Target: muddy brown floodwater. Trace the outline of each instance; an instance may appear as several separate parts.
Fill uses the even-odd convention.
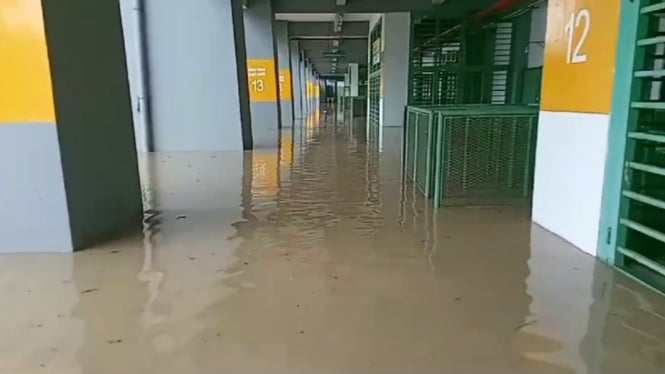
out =
[[[433,374],[498,373],[558,374],[581,373],[665,373],[665,299],[530,223],[528,208],[449,208],[433,211],[411,185],[403,183],[400,171],[400,129],[385,129],[383,142],[365,136],[361,128],[329,125],[282,131],[280,150],[258,150],[252,153],[157,153],[141,159],[145,212],[144,233],[70,255],[2,255],[0,261],[0,373],[191,373],[297,373],[318,374],[357,373]]]

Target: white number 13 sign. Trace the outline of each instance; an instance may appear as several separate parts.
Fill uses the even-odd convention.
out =
[[[565,32],[568,38],[567,47],[567,63],[570,64],[582,63],[587,62],[588,58],[586,54],[583,51],[584,45],[587,39],[591,26],[591,12],[587,9],[582,9],[577,12],[571,13],[565,28]],[[579,39],[577,40],[577,44],[573,45],[577,35],[579,35]]]

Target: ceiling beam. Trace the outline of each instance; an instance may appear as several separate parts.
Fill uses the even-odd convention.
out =
[[[333,66],[336,67],[335,72],[345,72],[349,63],[353,63],[366,64],[368,60],[368,48],[367,40],[341,40],[338,48],[345,53],[344,58],[340,58],[336,62],[330,59],[324,57],[324,53],[334,49],[334,45],[332,40],[303,40],[299,41],[299,46],[304,52],[313,65],[320,73],[325,74],[333,72]]]
[[[447,0],[441,4],[433,4],[432,0],[348,0],[345,6],[341,7],[331,0],[273,0],[273,10],[277,13],[336,13],[341,11],[345,13],[375,13],[398,12],[425,12],[434,11],[449,18],[460,18],[468,16],[477,11],[485,8],[497,1],[495,0]]]
[[[342,38],[349,37],[367,37],[369,34],[369,22],[344,22],[341,33],[336,33],[334,24],[330,22],[289,22],[289,37],[293,39],[317,37],[330,39],[338,35]]]

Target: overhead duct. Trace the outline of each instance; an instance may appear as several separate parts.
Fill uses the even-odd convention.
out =
[[[512,8],[517,5],[524,0],[498,0],[495,4],[475,14],[473,17],[474,20],[481,20],[495,14],[504,12]]]

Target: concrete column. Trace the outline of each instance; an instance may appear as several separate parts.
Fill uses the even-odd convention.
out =
[[[277,50],[273,27],[275,22],[270,0],[252,0],[244,13],[244,22],[250,86],[250,103],[253,126],[252,130],[255,148],[268,148],[277,147],[279,143],[279,137],[278,130],[281,126],[281,111],[279,99]]]
[[[313,87],[314,91],[313,93],[313,97],[315,112],[317,112],[320,110],[320,106],[321,82],[320,77],[318,73],[315,73],[314,76]]]
[[[313,90],[314,74],[312,65],[308,64],[307,72],[308,92],[308,96],[307,100],[308,102],[308,113],[310,114],[314,112],[315,111],[314,102],[314,92]]]
[[[123,27],[123,34],[125,42],[125,50],[133,112],[133,116],[136,144],[139,153],[150,151],[152,138],[147,125],[149,122],[149,110],[147,100],[146,76],[144,70],[145,56],[143,55],[144,49],[140,37],[142,30],[143,15],[140,0],[119,0]]]
[[[288,22],[284,21],[277,21],[274,25],[274,30],[277,48],[278,71],[279,83],[279,92],[281,116],[281,121],[283,126],[292,126],[294,118],[294,110],[292,82],[291,56],[290,51],[288,31]]]
[[[302,86],[301,71],[302,71],[299,47],[299,43],[296,39],[289,42],[290,48],[291,67],[292,77],[293,96],[294,114],[294,119],[303,119]]]
[[[306,118],[309,111],[308,98],[307,85],[308,73],[308,61],[305,56],[304,51],[300,51],[300,55],[301,65],[300,64],[301,72],[301,90],[302,94],[301,101],[302,99],[303,118]]]
[[[67,252],[88,247],[129,230],[138,230],[141,226],[142,210],[137,161],[118,0],[71,0],[64,3],[56,0],[5,0],[0,3],[0,14],[12,14],[10,18],[0,17],[0,54],[12,59],[0,59],[0,195],[0,252]]]
[[[303,94],[304,112],[304,117],[307,118],[307,116],[311,110],[310,99],[309,80],[310,82],[310,64],[309,60],[305,57],[303,51],[303,66],[302,64],[303,69],[302,74],[303,72],[303,88],[304,96]]]
[[[201,0],[184,2],[179,0],[143,0],[145,8],[147,54],[154,151],[205,151],[238,150],[251,148],[252,142],[247,83],[247,74],[241,0]]]
[[[383,17],[383,22],[384,54],[382,58],[382,104],[382,126],[387,127],[399,127],[403,126],[408,95],[409,61],[410,23],[411,18],[408,12],[401,13],[386,13]]]

